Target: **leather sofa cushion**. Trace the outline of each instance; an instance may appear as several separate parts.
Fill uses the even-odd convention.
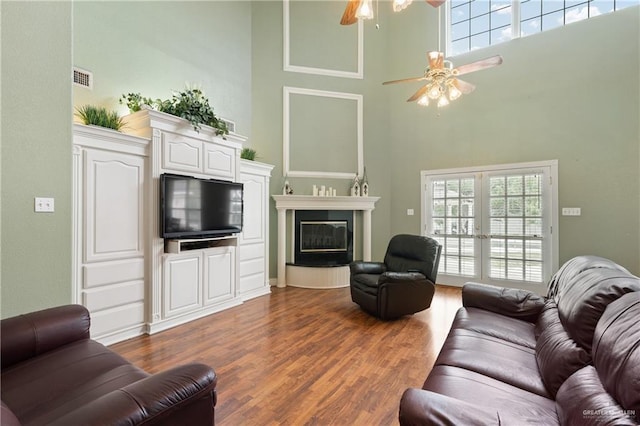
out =
[[[534,332],[534,324],[517,319],[493,313],[482,309],[474,308],[463,308],[458,310],[454,319],[451,329],[459,328],[494,337],[526,347],[531,349],[535,349],[536,343]]]
[[[590,352],[595,328],[607,305],[627,293],[640,290],[640,279],[617,269],[600,269],[588,269],[578,275],[565,287],[560,289],[557,302],[559,317],[565,329],[569,335],[576,343]]]
[[[544,326],[537,341],[535,355],[540,373],[548,391],[554,397],[564,381],[575,372],[590,363],[591,357],[585,350],[577,345],[568,335],[561,324],[554,301],[549,298],[539,321]]]
[[[585,255],[581,256],[577,256],[564,263],[551,279],[549,283],[549,289],[547,293],[547,298],[553,298],[557,303],[558,294],[562,292],[566,286],[569,286],[576,282],[575,278],[580,274],[588,270],[596,269],[609,269],[621,271],[627,274],[630,274],[625,268],[608,259],[591,255]]]
[[[594,335],[593,352],[594,364],[604,388],[623,408],[634,412],[636,421],[640,422],[640,324],[640,292],[635,292],[624,296],[616,301],[611,303],[599,322]]]
[[[630,412],[622,408],[603,387],[598,376],[598,371],[592,366],[586,366],[569,377],[558,390],[556,400],[558,417],[562,425],[605,425],[614,426],[637,425]]]
[[[479,373],[456,367],[440,365],[436,365],[423,385],[423,389],[444,395],[500,412],[508,412],[509,417],[521,419],[522,424],[538,424],[553,425],[558,424],[555,401],[484,375]]]
[[[97,342],[90,340],[80,340],[28,360],[2,371],[2,400],[24,424],[47,424],[67,413],[112,391],[145,378],[148,374],[127,362],[126,360]]]
[[[476,372],[514,386],[545,397],[550,397],[540,376],[534,349],[519,345],[499,338],[462,329],[454,329],[449,334],[435,364],[453,366]]]

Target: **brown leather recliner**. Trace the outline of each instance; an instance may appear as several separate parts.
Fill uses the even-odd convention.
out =
[[[384,320],[391,320],[429,308],[435,291],[435,284],[441,251],[441,247],[437,241],[428,237],[404,234],[400,234],[393,237],[390,241],[385,255],[384,262],[370,262],[358,261],[350,263],[350,287],[352,300],[359,305],[365,311],[372,315]]]
[[[178,424],[199,425],[214,425],[214,406],[216,402],[216,375],[210,367],[202,364],[187,364],[153,375],[144,372],[101,344],[89,338],[90,317],[87,309],[79,305],[67,305],[5,319],[1,323],[1,391],[2,401],[0,414],[3,426],[34,425],[112,425],[117,424],[174,425]]]

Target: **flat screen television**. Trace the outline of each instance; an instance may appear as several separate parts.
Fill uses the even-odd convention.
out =
[[[203,179],[187,176],[171,174],[161,174],[160,179],[160,188],[161,234],[162,238],[176,239],[185,238],[201,238],[228,235],[241,232],[243,223],[243,184],[213,179]]]

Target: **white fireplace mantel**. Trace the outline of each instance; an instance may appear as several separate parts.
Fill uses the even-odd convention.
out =
[[[278,214],[278,230],[277,283],[277,287],[286,287],[286,219],[287,211],[304,210],[341,210],[362,211],[363,221],[363,235],[362,240],[363,260],[367,261],[371,260],[371,213],[380,197],[368,197],[346,196],[325,197],[304,195],[271,195],[275,201]]]

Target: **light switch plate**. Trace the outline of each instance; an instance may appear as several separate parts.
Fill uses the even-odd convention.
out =
[[[576,207],[574,208],[562,208],[562,215],[565,216],[580,216],[581,214],[581,208]]]
[[[414,209],[407,209],[407,215],[409,216],[413,216],[414,214]]]
[[[35,212],[54,212],[54,198],[35,197]]]

